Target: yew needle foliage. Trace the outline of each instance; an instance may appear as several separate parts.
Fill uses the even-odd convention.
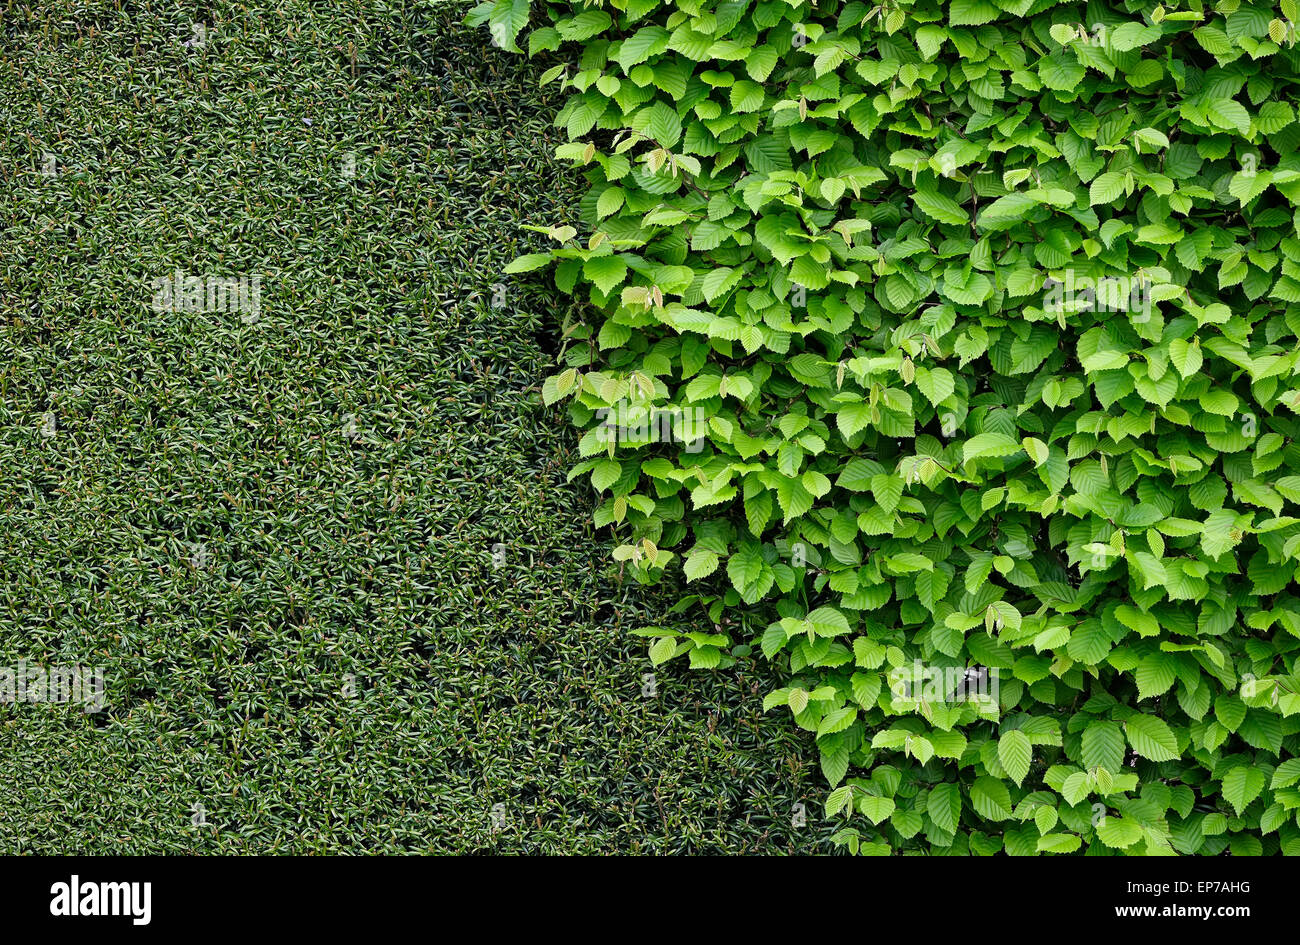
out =
[[[847,819],[836,839],[855,853],[1293,854],[1299,852],[1300,602],[1295,593],[1300,501],[1300,170],[1295,0],[1213,7],[1037,0],[860,3],[760,0],[496,0],[471,13],[507,49],[531,22],[527,49],[563,59],[543,76],[572,92],[556,119],[570,140],[558,149],[587,175],[582,228],[544,226],[557,248],[515,260],[512,273],[552,267],[556,284],[582,302],[559,371],[543,387],[582,430],[580,474],[602,494],[595,519],[623,538],[616,555],[644,583],[681,575],[699,589],[675,608],[681,626],[645,629],[652,659],[717,669],[756,646],[789,676],[765,701],[814,736],[828,784],[827,815]]]

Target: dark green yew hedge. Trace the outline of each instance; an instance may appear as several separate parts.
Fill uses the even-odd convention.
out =
[[[679,625],[645,629],[652,659],[715,669],[756,647],[788,672],[788,684],[766,698],[815,738],[828,783],[827,814],[847,820],[837,839],[856,853],[1293,854],[1299,852],[1300,602],[1295,593],[1300,501],[1300,245],[1296,6],[1221,2],[1214,7],[1031,0],[869,3],[797,0],[495,0],[473,9],[500,47],[547,51],[565,60],[544,75],[572,92],[557,118],[571,141],[559,148],[589,179],[580,231],[536,220],[557,248],[515,260],[512,273],[552,266],[556,283],[583,303],[544,399],[563,402],[583,434],[579,467],[602,497],[595,518],[623,538],[615,555],[643,582],[683,574],[696,591],[678,606]]]

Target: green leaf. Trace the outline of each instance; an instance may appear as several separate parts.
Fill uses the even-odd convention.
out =
[[[1268,779],[1264,772],[1253,766],[1239,766],[1231,769],[1222,778],[1222,795],[1232,806],[1237,816],[1241,816],[1249,804],[1259,796],[1267,783]]]
[[[919,190],[912,193],[912,198],[918,209],[929,218],[945,224],[964,226],[969,224],[970,216],[956,201],[935,191]]]
[[[895,803],[893,799],[887,797],[873,796],[868,795],[861,798],[858,804],[859,810],[873,825],[877,825],[888,819],[895,809]]]
[[[646,60],[662,52],[667,48],[670,35],[666,29],[657,25],[648,25],[642,27],[634,34],[623,41],[615,58],[625,72],[630,72],[633,66]]]
[[[1078,836],[1071,834],[1057,834],[1045,834],[1036,841],[1036,848],[1038,852],[1061,854],[1073,853],[1080,848],[1082,842]]]
[[[945,833],[955,833],[959,822],[962,805],[961,791],[955,782],[943,782],[932,787],[927,800],[927,812],[936,826]]]
[[[730,100],[732,111],[738,113],[757,111],[762,106],[765,96],[763,87],[756,82],[742,80],[733,85],[730,92]]]
[[[972,806],[979,815],[987,820],[999,821],[1011,818],[1011,804],[1009,791],[1004,783],[992,777],[984,776],[976,779],[971,788],[970,794]]]
[[[1135,752],[1143,757],[1153,761],[1171,761],[1178,757],[1178,742],[1170,728],[1162,719],[1148,715],[1134,715],[1124,722],[1124,728],[1130,744]]]
[[[941,368],[928,369],[920,366],[916,372],[915,380],[918,388],[935,407],[952,395],[955,389],[955,382],[951,373],[945,369]]]
[[[1089,190],[1089,197],[1090,205],[1105,204],[1111,203],[1124,194],[1126,188],[1124,175],[1116,172],[1102,173],[1092,181]]]
[[[1283,762],[1275,769],[1270,786],[1273,790],[1290,787],[1300,781],[1300,758],[1292,758]]]
[[[656,640],[650,647],[649,655],[652,665],[661,665],[676,655],[677,647],[677,640],[672,637],[663,637]]]
[[[841,732],[849,728],[856,719],[858,710],[854,707],[849,706],[833,710],[824,717],[818,725],[817,734],[819,736]]]
[[[603,219],[617,212],[624,205],[625,193],[621,188],[611,187],[603,191],[597,201],[597,218]]]
[[[509,51],[517,53],[522,52],[517,45],[516,40],[519,33],[528,22],[530,0],[498,0],[492,5],[488,20],[490,31],[494,44]]]
[[[1039,61],[1038,74],[1044,85],[1049,89],[1059,91],[1072,91],[1079,85],[1085,74],[1085,70],[1071,51],[1063,50],[1055,52]]]
[[[518,257],[504,267],[504,272],[508,274],[524,273],[539,269],[551,262],[552,256],[548,253],[533,253]]]
[[[1006,772],[1018,786],[1022,784],[1029,770],[1032,758],[1032,749],[1029,739],[1022,731],[1012,730],[1002,735],[998,742],[998,755],[999,761]]]
[[[1205,112],[1211,123],[1223,130],[1234,130],[1244,137],[1249,137],[1250,131],[1250,117],[1245,107],[1235,100],[1229,99],[1217,99],[1208,103],[1205,107]]]
[[[1167,653],[1153,653],[1141,660],[1138,666],[1136,676],[1139,693],[1139,701],[1164,694],[1172,687],[1176,679],[1175,662]]]
[[[976,224],[983,229],[1002,229],[1025,220],[1032,210],[1040,206],[1040,201],[1027,193],[1013,192],[995,200],[979,213]]]
[[[1001,433],[991,432],[978,434],[965,442],[963,449],[963,457],[966,464],[977,458],[994,457],[1004,457],[1020,452],[1022,448],[1019,442],[1011,437]]]
[[[1204,361],[1199,344],[1191,343],[1181,339],[1175,339],[1170,343],[1169,352],[1170,360],[1183,378],[1188,378],[1197,373],[1200,369]]]
[[[816,635],[824,637],[833,637],[849,633],[851,628],[847,619],[843,614],[831,607],[821,607],[808,614],[806,622]]]
[[[1087,769],[1103,768],[1114,774],[1122,773],[1125,750],[1125,740],[1119,725],[1106,721],[1090,723],[1083,733],[1081,747],[1082,762]]]
[[[583,276],[594,284],[603,294],[607,295],[627,277],[628,265],[616,256],[598,256],[587,260],[583,266]]]
[[[684,571],[688,581],[694,581],[713,573],[719,565],[718,555],[706,549],[697,549],[685,558]]]
[[[1143,836],[1142,826],[1134,821],[1123,818],[1111,816],[1105,816],[1100,822],[1097,828],[1098,837],[1106,846],[1119,849],[1127,849],[1142,840]]]

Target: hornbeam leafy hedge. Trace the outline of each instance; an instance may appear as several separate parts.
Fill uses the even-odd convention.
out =
[[[542,226],[558,246],[514,261],[513,273],[554,265],[555,283],[578,298],[561,369],[542,388],[584,431],[578,468],[603,496],[595,517],[624,538],[615,555],[642,582],[682,574],[699,589],[674,609],[681,627],[648,628],[651,659],[716,669],[756,646],[788,673],[788,684],[766,697],[816,738],[840,843],[855,853],[1300,854],[1300,600],[1295,589],[1300,531],[1300,131],[1296,1],[1160,7],[1141,2],[700,0],[489,0],[471,12],[508,49],[533,15],[528,51],[562,57],[543,77],[573,90],[557,119],[571,140],[558,150],[587,174],[581,226]]]

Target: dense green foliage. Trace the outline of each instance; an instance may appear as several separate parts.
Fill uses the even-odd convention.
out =
[[[649,628],[651,658],[719,668],[758,647],[789,677],[767,700],[816,737],[833,815],[850,818],[837,838],[855,852],[1181,854],[1300,852],[1299,598],[1294,594],[1300,532],[1300,344],[1300,129],[1292,103],[1300,86],[1295,7],[1225,1],[1212,8],[1034,0],[868,3],[801,0],[579,0],[533,4],[529,50],[569,53],[544,75],[572,92],[556,119],[571,139],[556,152],[586,170],[581,227],[545,226],[560,247],[518,258],[509,272],[554,265],[556,285],[589,303],[571,325],[563,367],[544,388],[584,430],[577,469],[604,495],[595,519],[621,536],[615,554],[643,581],[681,572],[700,589],[681,603],[676,624]],[[527,0],[488,0],[471,15],[509,49],[531,15]],[[656,412],[674,417],[670,430],[644,420]]]
[[[549,155],[550,118],[560,103],[525,61],[493,55],[483,32],[460,25],[468,4],[205,3],[205,44],[177,5],[55,0],[0,6],[0,594],[0,666],[100,664],[108,682],[103,712],[50,704],[0,705],[0,853],[727,852],[824,850],[828,825],[791,814],[818,797],[816,764],[799,767],[797,733],[750,697],[770,684],[760,657],[739,676],[710,678],[664,666],[652,698],[623,628],[663,619],[658,595],[615,584],[605,545],[572,509],[583,497],[563,479],[573,441],[536,399],[558,328],[556,291],[511,286],[503,305],[491,305],[501,266],[534,243],[519,239],[520,220],[570,213],[574,177]],[[261,273],[261,314],[154,311],[151,278],[178,269],[190,273]]]

